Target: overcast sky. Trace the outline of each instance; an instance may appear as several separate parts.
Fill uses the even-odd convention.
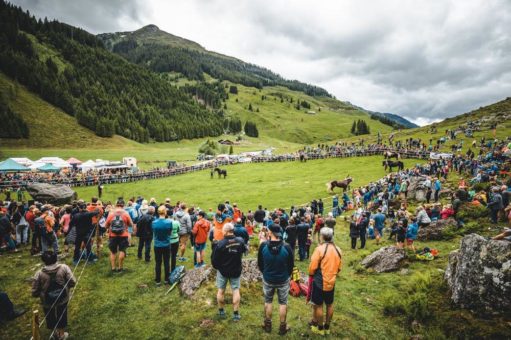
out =
[[[323,87],[338,98],[374,111],[397,113],[419,124],[423,124],[465,112],[511,96],[511,1],[507,0],[387,0],[383,1],[341,0],[324,1],[293,0],[107,0],[15,0],[13,2],[29,10],[37,16],[52,18],[81,27],[92,33],[134,30],[148,24],[155,24],[164,31],[196,41],[206,48],[269,68],[287,78],[296,79]]]

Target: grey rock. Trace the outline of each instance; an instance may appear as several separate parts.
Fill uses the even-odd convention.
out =
[[[444,277],[449,287],[452,301],[459,306],[473,311],[478,314],[489,315],[500,315],[511,316],[511,242],[490,240],[476,234],[469,234],[462,239],[460,249],[449,254],[449,262]]]
[[[436,240],[442,240],[444,237],[444,233],[446,229],[456,227],[457,223],[454,218],[450,218],[446,219],[440,220],[433,222],[428,226],[419,228],[417,239],[421,241]]]
[[[77,194],[69,187],[65,185],[55,185],[44,183],[34,183],[27,185],[27,190],[34,200],[38,201],[42,203],[47,203],[57,205],[61,205],[70,203],[77,198]]]
[[[191,297],[201,285],[204,281],[208,279],[213,269],[211,266],[208,265],[203,267],[197,268],[187,271],[185,275],[181,280],[179,284],[179,289],[182,294],[188,297]]]
[[[374,252],[365,258],[361,263],[365,268],[371,268],[380,273],[385,272],[394,271],[402,267],[407,256],[405,250],[397,248],[394,246],[388,246],[380,249]]]

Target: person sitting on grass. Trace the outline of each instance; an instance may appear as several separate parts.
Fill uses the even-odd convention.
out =
[[[67,339],[69,335],[65,330],[67,326],[67,307],[69,299],[69,290],[76,285],[76,280],[70,268],[65,264],[61,264],[57,263],[57,254],[52,251],[44,251],[41,258],[45,266],[36,273],[32,285],[32,296],[40,298],[46,318],[46,322],[47,328],[51,331],[56,330],[55,334],[58,340]]]
[[[319,335],[326,335],[330,334],[330,324],[334,314],[333,304],[336,278],[342,267],[342,255],[341,251],[333,242],[333,231],[329,228],[321,228],[320,233],[322,243],[314,249],[309,267],[309,282],[310,292],[306,298],[313,306],[313,319],[310,324],[312,332]],[[326,304],[326,318],[323,320],[323,304]]]
[[[247,249],[245,245],[244,240],[234,235],[234,227],[232,223],[226,223],[223,227],[223,238],[216,245],[213,250],[211,257],[211,261],[213,268],[217,269],[216,285],[218,289],[217,294],[218,314],[221,319],[226,317],[224,306],[224,295],[227,284],[229,281],[232,290],[233,306],[233,321],[238,322],[241,318],[239,313],[240,295],[240,279],[242,268],[242,257]]]

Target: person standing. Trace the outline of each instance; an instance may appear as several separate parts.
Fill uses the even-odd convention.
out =
[[[330,325],[334,311],[333,307],[335,284],[336,278],[342,267],[342,255],[341,251],[333,242],[333,231],[328,228],[321,228],[320,233],[322,243],[314,250],[309,267],[309,282],[310,292],[307,297],[313,306],[313,319],[311,325],[311,331],[316,334],[321,335],[326,335],[330,334]],[[323,304],[326,304],[326,317],[324,320]]]
[[[434,189],[434,199],[435,203],[438,202],[439,198],[439,194],[442,186],[439,178],[435,178],[434,181],[434,185],[433,183]]]
[[[378,208],[376,213],[372,218],[374,221],[374,227],[376,232],[377,230],[376,237],[376,243],[379,244],[380,240],[383,236],[383,230],[385,226],[385,216],[382,212],[382,208]],[[367,223],[366,226],[364,227],[367,227]]]
[[[128,237],[128,227],[134,225],[128,213],[123,209],[124,205],[124,201],[120,198],[116,203],[116,208],[110,212],[106,221],[105,225],[109,232],[109,236],[110,262],[112,272],[124,272],[123,264],[126,254],[126,250],[129,246]],[[116,259],[118,256],[118,264],[116,267]]]
[[[258,253],[258,267],[263,275],[264,310],[265,314],[263,328],[265,332],[270,333],[272,328],[272,306],[273,298],[276,291],[278,297],[280,325],[279,330],[279,335],[285,335],[290,329],[287,325],[286,316],[287,318],[287,308],[289,289],[289,282],[294,266],[294,258],[292,250],[290,246],[282,241],[281,226],[273,224],[269,229],[270,240],[260,245]]]
[[[167,211],[166,207],[163,205],[158,208],[158,218],[152,222],[152,227],[154,243],[155,267],[155,282],[157,286],[161,285],[161,267],[163,261],[164,271],[164,283],[168,285],[170,271],[169,267],[170,253],[170,242],[173,226],[171,221],[166,218]]]
[[[41,258],[45,266],[36,273],[32,285],[31,293],[33,297],[39,297],[43,306],[44,312],[46,316],[46,324],[48,329],[52,331],[56,328],[56,335],[57,339],[66,339],[70,335],[64,330],[67,326],[67,307],[69,299],[69,295],[70,289],[76,285],[76,280],[70,268],[65,264],[57,263],[57,253],[50,251],[44,251]]]
[[[42,234],[41,239],[42,251],[45,252],[48,248],[52,247],[54,252],[58,253],[59,248],[58,247],[57,237],[54,229],[55,225],[55,219],[51,210],[51,206],[46,205],[41,208],[42,213],[40,217],[42,224]]]
[[[176,217],[180,225],[180,229],[178,233],[179,235],[179,261],[185,261],[187,260],[184,256],[186,249],[187,244],[192,230],[192,224],[190,214],[189,216],[185,203],[181,204],[179,209],[176,213]]]
[[[336,223],[336,219],[334,217],[332,212],[330,212],[329,214],[328,212],[328,216],[325,220],[324,224],[325,226],[331,228],[334,232],[334,230]]]
[[[76,234],[74,253],[73,260],[73,264],[76,265],[79,261],[81,257],[86,254],[86,258],[89,260],[94,260],[95,256],[92,255],[91,246],[92,242],[92,237],[95,231],[92,221],[92,218],[98,216],[99,212],[100,214],[99,208],[89,212],[85,203],[79,203],[79,212],[74,215],[71,220],[70,225],[75,228]],[[85,254],[81,249],[82,243],[84,243],[86,252]]]
[[[503,203],[502,197],[499,191],[499,188],[493,188],[492,191],[492,195],[489,202],[488,201],[487,207],[490,211],[491,222],[494,224],[498,224],[498,214],[500,210],[504,208]]]
[[[155,210],[153,206],[149,206],[145,205],[140,209],[141,217],[140,217],[136,227],[136,234],[139,239],[138,248],[138,253],[137,255],[138,259],[142,259],[142,252],[145,246],[145,262],[150,262],[150,251],[153,235],[152,225],[154,218]]]
[[[300,222],[297,226],[297,232],[298,248],[299,260],[302,261],[306,258],[306,250],[308,237],[310,226],[310,225],[306,223],[305,218],[306,217],[300,217]]]
[[[351,249],[356,249],[357,238],[359,237],[359,229],[355,220],[353,216],[351,217],[350,218],[350,231],[351,245]]]
[[[194,235],[195,240],[195,244],[194,249],[196,253],[196,263],[197,261],[196,267],[200,267],[204,266],[204,251],[206,247],[206,244],[210,228],[210,222],[206,218],[206,214],[203,210],[198,213],[198,219],[194,226],[192,230],[192,234]]]
[[[233,321],[238,321],[242,318],[239,313],[240,295],[240,277],[242,269],[242,257],[247,249],[245,245],[244,240],[234,235],[234,226],[230,223],[226,223],[223,227],[223,232],[224,236],[222,240],[218,242],[211,255],[211,260],[213,268],[217,269],[216,285],[218,289],[217,294],[218,314],[221,319],[226,317],[224,306],[224,295],[227,284],[229,281],[232,290],[233,306]]]
[[[266,216],[266,212],[263,209],[262,205],[259,205],[257,210],[256,210],[254,214],[254,218],[255,222],[256,222],[255,227],[259,230],[258,228],[262,227],[264,225],[264,221]]]
[[[172,220],[171,218],[172,224],[172,228],[170,241],[171,263],[171,273],[176,268],[176,264],[177,256],[179,248],[179,237],[178,233],[180,229],[180,224],[176,219],[175,214]],[[170,219],[168,213],[166,217]]]

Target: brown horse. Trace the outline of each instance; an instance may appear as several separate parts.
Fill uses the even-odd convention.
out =
[[[350,184],[353,180],[351,176],[350,178],[349,174],[344,180],[335,180],[330,182],[326,184],[327,188],[327,192],[331,193],[332,191],[333,193],[334,188],[339,187],[337,188],[342,188],[344,193],[347,189],[349,189]]]
[[[401,159],[401,155],[399,153],[390,151],[384,151],[383,156],[384,154],[384,159],[388,159],[390,160],[392,158],[396,158],[397,160]]]

